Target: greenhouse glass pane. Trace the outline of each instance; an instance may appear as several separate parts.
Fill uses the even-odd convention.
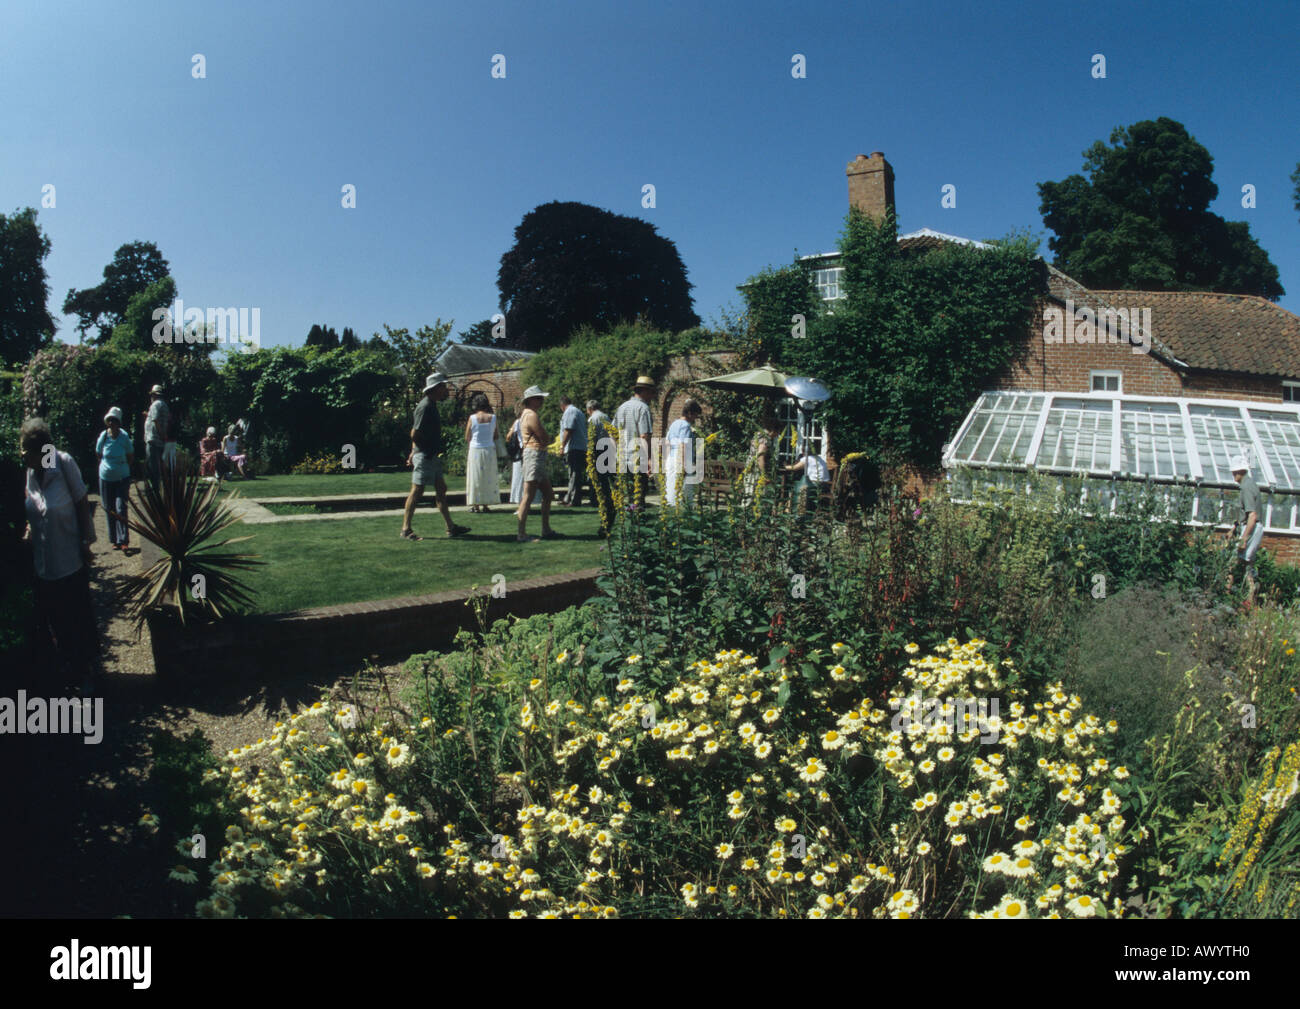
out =
[[[1111,471],[1113,415],[1112,401],[1058,399],[1054,400],[1046,421],[1043,437],[1035,462],[1039,468],[1055,468],[1107,472]]]
[[[1122,472],[1169,478],[1178,477],[1191,478],[1191,471],[1180,410],[1176,403],[1124,402],[1122,406],[1121,423],[1121,467]]]
[[[1225,483],[1234,483],[1228,460],[1237,454],[1253,455],[1253,444],[1239,408],[1190,404],[1188,408],[1197,451],[1206,480]]]
[[[974,411],[974,416],[966,433],[954,451],[954,458],[957,462],[983,463],[987,462],[1023,464],[1026,460],[1029,445],[1042,408],[1044,397],[1040,395],[1010,394],[991,394],[984,396]]]
[[[1295,413],[1268,411],[1251,409],[1250,414],[1258,434],[1263,452],[1273,471],[1278,487],[1300,490],[1300,420]]]
[[[1267,528],[1288,531],[1293,531],[1296,527],[1294,520],[1295,506],[1297,499],[1296,495],[1270,493],[1263,495],[1263,503],[1266,509],[1267,516],[1265,524]]]

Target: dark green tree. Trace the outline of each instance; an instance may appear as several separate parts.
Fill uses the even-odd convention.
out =
[[[802,315],[805,327],[824,310],[813,280],[811,264],[796,258],[792,264],[779,269],[767,268],[748,279],[741,289],[746,305],[744,316],[739,322],[740,332],[735,334],[748,363],[760,365],[772,360],[781,361],[786,341],[795,338],[795,318]]]
[[[65,299],[62,312],[79,316],[77,328],[83,341],[88,330],[93,326],[99,329],[96,344],[106,341],[116,326],[123,321],[132,297],[170,274],[169,265],[154,243],[138,241],[119,246],[111,263],[104,268],[102,282],[97,286],[81,290],[70,289]]]
[[[339,339],[339,347],[344,350],[351,351],[358,349],[361,344],[354,331],[349,327],[345,327]]]
[[[919,253],[899,251],[893,214],[878,224],[856,210],[851,211],[841,244],[845,298],[834,303],[833,314],[821,313],[810,319],[806,339],[785,339],[779,362],[795,372],[815,376],[833,391],[828,409],[838,453],[862,451],[879,460],[904,460],[924,467],[937,465],[944,441],[953,435],[978,392],[1010,359],[1032,325],[1035,298],[1045,292],[1045,269],[1029,237],[1012,236],[990,249],[954,244]]]
[[[337,332],[331,327],[313,324],[305,341],[305,346],[312,347],[318,347],[324,350],[338,349],[340,342]]]
[[[674,243],[658,234],[654,225],[578,202],[551,202],[528,212],[515,230],[515,245],[502,257],[498,277],[500,305],[507,322],[506,344],[519,349],[536,350],[564,343],[579,326],[589,325],[606,330],[619,322],[640,319],[657,328],[677,331],[698,326],[685,269]]]
[[[47,308],[49,290],[44,262],[51,249],[51,242],[36,222],[36,209],[29,207],[8,217],[0,213],[0,364],[23,364],[38,350],[52,341],[56,326]]]
[[[1291,180],[1294,184],[1294,194],[1293,192],[1294,208],[1300,213],[1300,163],[1297,163],[1296,170],[1291,176]]]
[[[1229,222],[1207,209],[1219,192],[1211,178],[1213,160],[1208,150],[1191,136],[1182,124],[1165,117],[1113,130],[1109,146],[1099,140],[1084,152],[1084,172],[1059,181],[1038,184],[1044,222],[1057,236],[1049,241],[1056,266],[1089,287],[1104,289],[1205,290],[1260,295],[1275,300],[1285,293],[1278,280],[1278,270],[1242,223]]]
[[[499,341],[494,338],[492,333],[493,325],[490,320],[486,319],[474,324],[459,334],[460,342],[468,346],[501,347],[505,345],[505,340]]]

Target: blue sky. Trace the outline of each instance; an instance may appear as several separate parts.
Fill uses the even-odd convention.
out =
[[[75,320],[58,312],[68,289],[95,285],[119,244],[153,240],[167,258],[186,305],[259,307],[262,345],[300,345],[313,321],[360,333],[454,318],[457,331],[497,311],[496,271],[523,214],[549,200],[579,201],[649,221],[678,246],[704,322],[740,302],[735,286],[762,267],[834,247],[848,206],[844,167],[856,154],[882,150],[895,169],[899,225],[986,239],[1026,228],[1046,240],[1035,184],[1082,170],[1081,151],[1119,126],[1164,115],[1180,121],[1211,152],[1220,196],[1211,208],[1230,220],[1245,220],[1280,270],[1284,307],[1300,313],[1300,228],[1288,178],[1300,157],[1300,6],[1292,0],[1243,5],[1201,2],[769,3],[419,3],[69,2],[7,3],[0,13],[0,211],[41,205],[42,185],[55,184],[58,205],[37,217],[54,246],[46,264],[60,340],[76,341]],[[944,184],[957,186],[957,209],[939,206]],[[356,185],[356,209],[340,207],[342,185]],[[1243,184],[1257,187],[1257,208],[1241,209]],[[1106,56],[1106,79],[1091,77],[1093,53]],[[206,57],[206,80],[190,76],[195,53]],[[806,79],[790,75],[795,53],[806,56]],[[506,56],[506,79],[491,77],[492,57]],[[640,206],[645,183],[656,186],[656,208]]]

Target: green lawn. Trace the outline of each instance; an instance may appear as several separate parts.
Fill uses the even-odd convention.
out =
[[[241,497],[255,499],[269,497],[344,495],[392,492],[407,493],[411,485],[411,471],[369,474],[365,473],[329,475],[291,475],[269,476],[243,480],[237,477],[227,481],[224,486],[233,491],[237,490]],[[465,479],[462,475],[445,477],[449,491],[463,491]]]
[[[504,511],[485,514],[452,513],[457,523],[471,527],[471,534],[452,540],[443,537],[444,526],[437,512],[418,511],[412,527],[427,538],[419,543],[399,540],[400,517],[307,521],[233,526],[229,533],[254,537],[231,548],[259,555],[266,565],[240,575],[255,592],[254,609],[266,613],[471,588],[472,584],[490,588],[494,574],[504,575],[508,587],[511,580],[597,567],[601,558],[598,513],[590,506],[571,511],[557,507],[553,514],[553,527],[565,539],[519,544],[514,541],[516,526],[513,514]],[[540,518],[535,504],[528,525],[529,534],[540,534]]]

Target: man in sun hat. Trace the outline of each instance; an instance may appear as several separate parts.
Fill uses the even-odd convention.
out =
[[[526,389],[522,397],[523,407],[519,422],[519,438],[523,448],[522,469],[523,488],[517,513],[517,541],[523,543],[536,539],[526,534],[526,522],[531,501],[538,490],[542,492],[541,516],[542,520],[542,539],[560,538],[550,527],[550,511],[554,493],[549,477],[549,466],[546,450],[551,440],[541,423],[538,411],[548,394],[535,385]]]
[[[637,496],[637,507],[643,510],[650,472],[652,419],[650,405],[656,389],[655,383],[650,377],[643,375],[638,377],[633,388],[633,395],[617,409],[613,423],[620,431],[620,474],[640,474]],[[632,480],[631,475],[622,478]]]
[[[146,469],[149,481],[156,491],[158,490],[163,464],[163,459],[170,426],[170,412],[167,402],[163,399],[164,387],[156,383],[150,390],[150,405],[145,421]]]
[[[434,487],[438,508],[446,526],[446,536],[453,537],[469,532],[468,527],[455,524],[450,517],[441,456],[444,450],[441,422],[437,404],[448,397],[451,390],[446,376],[438,371],[427,376],[422,398],[416,406],[410,436],[412,447],[406,463],[412,467],[412,488],[405,503],[403,525],[399,535],[404,539],[416,541],[423,539],[410,528],[414,511],[422,496],[425,485],[431,483]]]
[[[1246,565],[1246,578],[1249,584],[1248,598],[1253,600],[1256,588],[1256,572],[1254,560],[1263,538],[1262,504],[1260,491],[1249,471],[1248,461],[1243,453],[1233,456],[1229,463],[1234,479],[1239,485],[1238,511],[1237,522],[1234,526],[1234,536],[1240,528],[1240,538],[1237,548],[1237,559]]]

